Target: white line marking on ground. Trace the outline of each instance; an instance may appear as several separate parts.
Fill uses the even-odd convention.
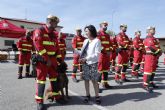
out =
[[[89,101],[89,104],[100,110],[108,110],[108,109],[102,106],[96,104],[91,101]],[[73,95],[77,96],[79,99],[83,100],[85,99],[78,94],[70,90],[68,90],[70,94],[71,93]]]

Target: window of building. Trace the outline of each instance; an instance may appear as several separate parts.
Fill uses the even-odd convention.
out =
[[[14,40],[4,40],[5,47],[6,46],[12,46],[13,43],[14,45]]]

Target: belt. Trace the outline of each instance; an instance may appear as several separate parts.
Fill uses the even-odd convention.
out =
[[[107,52],[101,52],[101,54],[107,54]]]
[[[31,51],[22,51],[20,52],[27,53],[31,53]]]
[[[125,50],[124,51],[129,50],[126,48],[121,48],[121,51]]]

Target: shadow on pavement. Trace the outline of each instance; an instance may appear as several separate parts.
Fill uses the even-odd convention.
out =
[[[91,105],[87,103],[82,102],[84,101],[82,100],[76,96],[70,96],[71,99],[69,99],[67,104],[63,105],[61,105],[55,102],[45,104],[45,105],[47,109],[51,107],[58,106],[67,106],[74,105],[72,106],[77,105]]]
[[[2,60],[1,62],[0,60],[0,63],[8,63],[10,62],[6,60]]]
[[[134,93],[129,93],[123,94],[125,93],[121,94],[112,94],[105,96],[102,97],[102,104],[100,105],[105,106],[111,106],[122,103],[126,101],[132,101],[136,102],[146,100],[153,98],[155,98],[161,95],[161,93],[157,92],[152,93],[142,92],[132,92]]]

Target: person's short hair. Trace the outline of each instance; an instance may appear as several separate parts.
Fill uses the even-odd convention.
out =
[[[95,26],[91,25],[89,25],[85,27],[84,30],[87,28],[90,32],[91,33],[93,38],[96,38],[97,36],[97,32]]]
[[[127,25],[125,24],[120,24],[120,28],[123,27],[127,28]]]
[[[55,21],[55,22],[59,23],[60,21],[58,17],[50,14],[50,15],[47,16],[47,22],[51,21]]]

